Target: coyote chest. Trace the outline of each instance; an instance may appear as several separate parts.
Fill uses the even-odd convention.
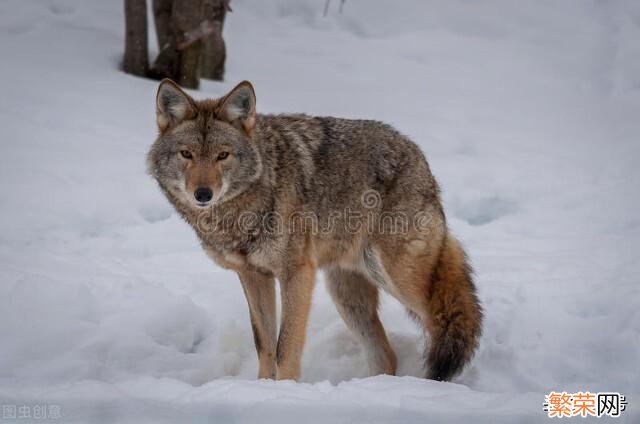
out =
[[[359,234],[355,234],[350,237],[341,236],[337,237],[318,237],[313,234],[284,234],[257,235],[253,237],[233,237],[228,234],[222,235],[208,234],[203,241],[203,245],[207,253],[215,262],[224,267],[235,270],[246,268],[255,268],[262,272],[276,275],[286,268],[287,261],[292,259],[286,252],[295,253],[300,244],[306,244],[306,249],[305,257],[314,267],[321,268],[336,266],[357,271],[366,270],[368,266],[372,264],[372,252],[365,239]],[[380,284],[383,288],[389,289],[379,278],[375,284]]]
[[[221,266],[230,269],[238,271],[249,268],[258,270],[263,273],[268,274],[273,274],[282,268],[282,256],[276,253],[283,250],[279,247],[280,243],[275,240],[265,240],[261,244],[253,243],[250,246],[242,248],[236,247],[224,247],[203,243],[204,249],[208,256]]]

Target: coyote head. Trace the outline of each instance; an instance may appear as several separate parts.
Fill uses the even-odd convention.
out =
[[[222,203],[240,194],[261,176],[262,166],[258,147],[252,137],[256,121],[254,89],[247,80],[239,84],[225,96],[219,99],[195,101],[171,80],[162,80],[158,90],[156,100],[156,111],[159,134],[148,155],[148,171],[157,180],[161,187],[170,197],[188,207],[205,207]]]

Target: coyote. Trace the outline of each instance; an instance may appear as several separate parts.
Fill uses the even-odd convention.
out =
[[[155,103],[159,134],[148,155],[148,170],[180,215],[194,228],[206,253],[219,265],[237,272],[247,299],[259,365],[258,378],[298,379],[316,271],[324,268],[329,292],[347,326],[364,347],[371,374],[395,374],[397,360],[378,315],[379,288],[398,299],[430,338],[426,354],[427,378],[447,381],[457,374],[473,356],[481,333],[482,312],[463,248],[447,229],[437,184],[419,147],[385,123],[373,121],[301,115],[257,115],[254,87],[245,80],[220,99],[194,100],[170,79],[160,82]],[[277,331],[275,279],[280,283],[282,311],[280,325]]]

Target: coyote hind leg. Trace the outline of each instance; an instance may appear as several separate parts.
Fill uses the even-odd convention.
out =
[[[383,327],[378,315],[378,289],[367,280],[363,275],[353,271],[333,267],[327,274],[327,287],[339,313],[348,327],[365,348],[371,375],[384,374],[395,375],[397,362],[396,356],[390,345]]]

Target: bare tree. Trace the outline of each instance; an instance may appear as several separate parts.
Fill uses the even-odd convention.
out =
[[[173,37],[176,42],[178,61],[175,77],[176,81],[181,85],[188,88],[198,88],[199,84],[200,62],[201,50],[202,46],[201,35],[196,33],[202,22],[202,6],[203,0],[178,0],[173,3],[171,26],[174,32]]]
[[[146,76],[148,69],[148,38],[146,0],[125,0],[124,4],[125,8],[125,51],[123,63],[123,70],[128,73],[140,76]]]
[[[224,41],[222,37],[222,29],[226,12],[230,11],[229,0],[153,0],[153,11],[159,50],[159,54],[149,70],[146,63],[143,72],[138,74],[158,79],[168,77],[189,88],[198,88],[200,76],[211,79],[222,80],[226,53]],[[131,24],[136,32],[144,30],[145,39],[143,43],[145,60],[147,60],[146,45],[146,15],[145,0],[137,0],[143,4],[142,10],[135,0],[125,0],[125,7],[128,12],[130,3],[136,3],[137,11],[144,10],[144,26],[137,26],[138,21],[127,21],[127,25]]]
[[[158,55],[149,71],[149,77],[157,79],[168,78],[176,79],[179,59],[174,32],[172,28],[172,12],[174,0],[153,0],[152,7],[153,8],[154,20],[159,51]]]
[[[225,18],[227,11],[231,11],[229,4],[229,0],[203,0],[203,10],[202,14],[203,18],[213,23],[213,30],[210,35],[203,37],[201,64],[201,77],[214,80],[223,80],[224,74],[224,68],[226,57],[226,48],[222,33]]]
[[[170,30],[169,28],[171,16],[173,0],[153,0],[152,4],[158,47],[160,51],[169,43],[169,38]]]
[[[189,88],[197,88],[199,84],[200,55],[202,42],[200,33],[202,0],[154,0],[154,18],[156,23],[158,44],[160,50],[150,72],[150,76],[154,78],[170,78],[182,85]]]

